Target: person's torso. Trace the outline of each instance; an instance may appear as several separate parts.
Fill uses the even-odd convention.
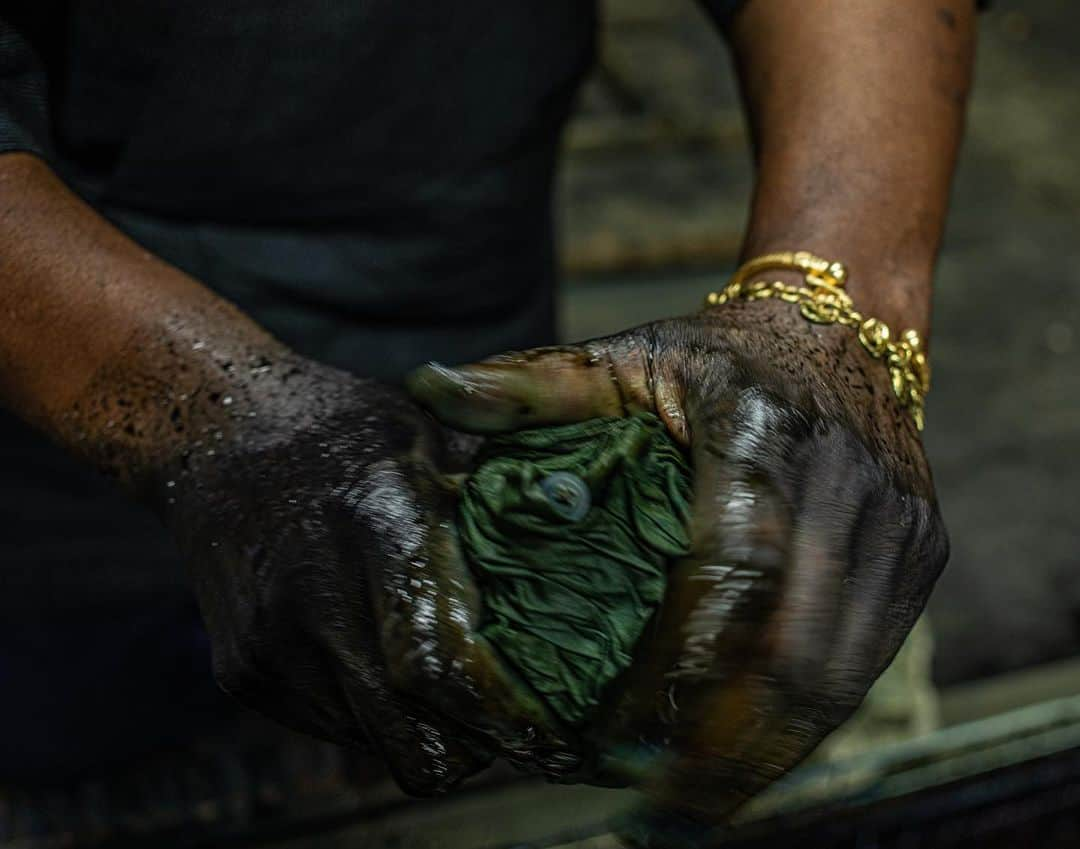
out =
[[[172,216],[227,222],[362,222],[381,229],[446,213],[473,215],[522,203],[511,174],[531,157],[551,147],[565,117],[577,83],[592,55],[594,18],[590,3],[579,0],[536,0],[440,2],[436,0],[195,0],[148,3],[143,0],[76,0],[68,4],[66,33],[50,57],[54,128],[61,155],[99,184],[102,201]]]
[[[391,378],[423,358],[469,358],[509,347],[551,341],[554,251],[551,221],[551,185],[559,136],[578,84],[592,57],[596,10],[584,0],[443,1],[431,0],[216,0],[71,0],[42,7],[28,27],[48,66],[57,169],[76,189],[143,244],[220,291],[305,353],[354,370]],[[374,354],[393,348],[389,363]]]

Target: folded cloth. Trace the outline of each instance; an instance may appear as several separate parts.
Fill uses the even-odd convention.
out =
[[[584,725],[600,702],[604,687],[631,664],[633,648],[664,596],[669,562],[688,553],[691,473],[686,457],[656,416],[643,414],[631,417],[594,419],[578,424],[523,431],[490,440],[476,470],[464,484],[458,519],[459,538],[486,605],[480,631],[543,699],[556,716],[573,727]]]

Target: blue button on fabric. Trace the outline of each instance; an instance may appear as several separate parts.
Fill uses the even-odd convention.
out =
[[[541,481],[540,486],[553,510],[560,516],[574,522],[582,520],[587,514],[591,506],[591,492],[584,480],[575,474],[567,472],[553,472]]]

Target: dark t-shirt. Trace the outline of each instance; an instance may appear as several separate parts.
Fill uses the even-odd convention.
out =
[[[408,0],[8,0],[0,6],[0,151],[29,150],[44,156],[74,189],[146,246],[225,294],[302,352],[360,372],[392,378],[426,358],[465,360],[510,347],[549,341],[553,333],[551,188],[559,135],[593,53],[596,17],[593,0]],[[741,0],[703,0],[722,23]]]
[[[364,373],[393,378],[425,356],[464,360],[509,346],[545,342],[552,336],[552,248],[550,189],[558,136],[594,47],[594,8],[581,0],[531,0],[503,3],[376,0],[278,0],[159,2],[107,0],[44,4],[39,1],[7,15],[26,48],[23,63],[39,67],[47,85],[44,120],[25,119],[7,131],[43,153],[73,187],[147,246],[235,300],[303,352]]]
[[[589,0],[30,0],[0,3],[0,151],[32,151],[45,158],[76,191],[145,246],[226,295],[299,352],[357,372],[392,379],[426,359],[458,361],[553,340],[552,178],[559,134],[593,53],[595,9]],[[7,415],[0,418],[0,504],[5,532],[0,542],[0,690],[8,694],[0,723],[0,768],[43,771],[115,751],[200,710],[206,695],[206,651],[172,546],[150,519]],[[187,672],[167,685],[155,683],[164,669]],[[738,0],[713,0],[714,12],[730,13]]]

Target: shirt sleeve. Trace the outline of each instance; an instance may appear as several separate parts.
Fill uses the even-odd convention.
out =
[[[735,15],[741,8],[753,0],[700,0],[701,4],[720,28],[726,31]],[[990,6],[993,0],[975,0],[977,8],[981,10]]]
[[[47,94],[47,72],[39,56],[23,32],[0,14],[0,154],[19,151],[30,152],[48,159],[50,154],[50,123]]]

